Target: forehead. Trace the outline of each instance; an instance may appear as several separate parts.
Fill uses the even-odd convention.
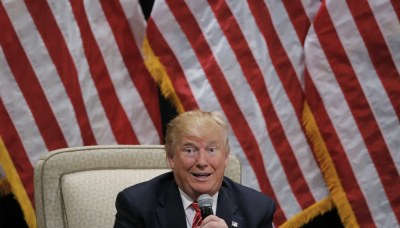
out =
[[[222,138],[217,135],[210,138],[211,137],[205,137],[187,136],[183,136],[181,140],[180,141],[180,146],[195,145],[217,145],[223,144],[222,142]]]
[[[223,139],[221,138],[225,136],[224,131],[221,127],[214,123],[210,123],[208,124],[203,124],[195,126],[188,126],[188,128],[183,132],[182,137],[194,137],[199,138],[205,140],[221,140]]]
[[[222,144],[225,140],[225,136],[224,132],[221,128],[214,125],[215,126],[210,126],[199,128],[193,128],[189,129],[183,133],[178,141],[179,146],[180,145],[192,143],[190,144]]]

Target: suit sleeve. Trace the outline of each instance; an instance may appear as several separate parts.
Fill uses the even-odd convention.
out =
[[[125,192],[120,192],[117,196],[116,202],[115,204],[117,212],[115,218],[114,228],[121,228],[144,227],[143,221],[141,221],[136,211],[124,193]]]
[[[261,223],[260,228],[272,228],[273,216],[275,212],[276,208],[275,203],[271,200],[269,204],[269,209],[268,209],[264,218],[262,222]]]

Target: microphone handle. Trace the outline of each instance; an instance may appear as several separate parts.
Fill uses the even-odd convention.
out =
[[[202,207],[200,208],[203,221],[207,216],[212,215],[213,215],[213,212],[212,207],[210,207],[204,206],[206,207]]]

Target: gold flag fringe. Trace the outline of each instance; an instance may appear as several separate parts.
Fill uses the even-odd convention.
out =
[[[178,97],[170,79],[164,65],[160,62],[158,57],[154,53],[146,37],[142,48],[144,55],[144,60],[145,64],[151,75],[154,79],[159,85],[162,94],[167,100],[171,101],[176,108],[178,113],[183,113],[184,109],[179,97]]]
[[[312,205],[291,218],[281,225],[278,227],[283,228],[294,228],[301,227],[305,225],[317,216],[322,215],[327,212],[333,209],[334,207],[333,203],[330,197],[328,197]]]
[[[331,157],[317,125],[313,114],[307,102],[305,102],[303,109],[302,118],[302,122],[307,136],[310,140],[312,144],[314,153],[317,160],[320,166],[325,180],[330,192],[331,198],[338,211],[338,213],[344,226],[347,227],[359,227],[357,220],[351,207],[344,190]]]
[[[14,165],[7,150],[1,137],[0,138],[0,164],[3,168],[6,175],[7,181],[9,184],[11,192],[13,193],[21,207],[25,220],[27,224],[30,228],[36,228],[36,221],[35,212],[33,208],[32,204],[24,187],[21,181]]]

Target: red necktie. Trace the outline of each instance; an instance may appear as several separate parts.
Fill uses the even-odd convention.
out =
[[[201,225],[202,219],[200,209],[197,202],[193,202],[191,205],[192,208],[194,209],[196,213],[193,220],[192,227],[193,228],[197,227],[197,226]]]

